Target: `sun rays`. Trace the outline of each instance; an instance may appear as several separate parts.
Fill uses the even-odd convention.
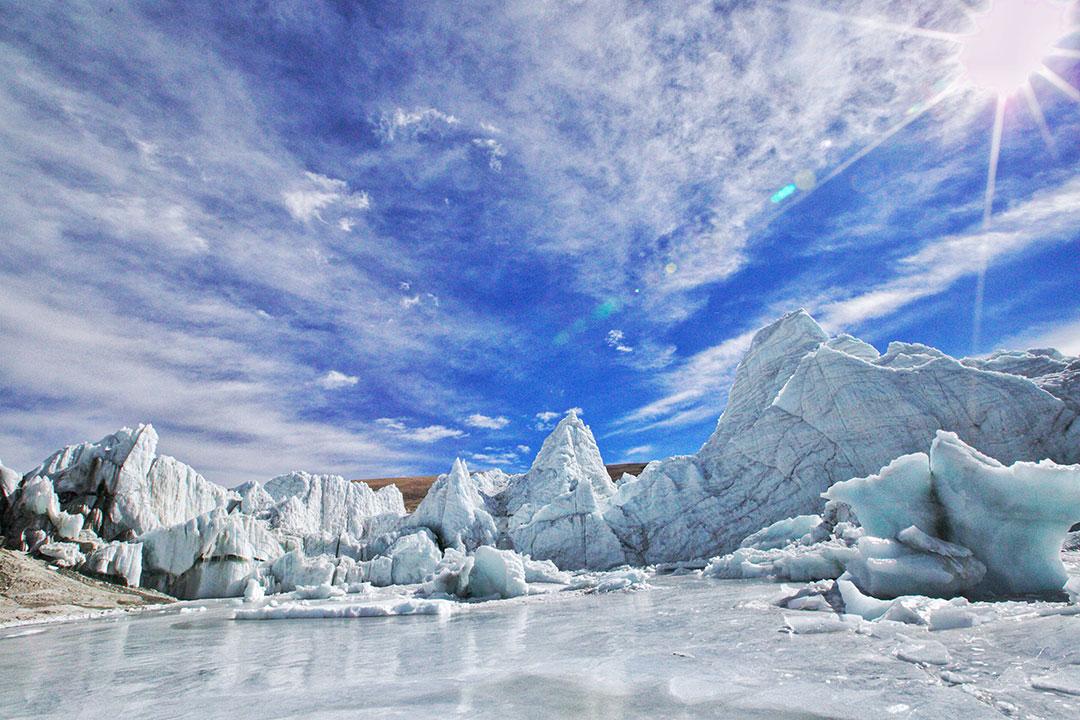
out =
[[[956,92],[971,92],[994,101],[995,106],[983,204],[982,225],[984,236],[988,237],[991,230],[1007,108],[1017,97],[1022,96],[1050,153],[1057,156],[1054,138],[1032,81],[1037,76],[1068,98],[1080,104],[1080,91],[1045,63],[1049,57],[1080,61],[1080,51],[1057,46],[1080,29],[1080,24],[1066,18],[1077,2],[1059,2],[1055,0],[994,0],[985,12],[966,11],[973,29],[970,33],[957,33],[904,25],[817,8],[803,3],[774,0],[772,4],[795,12],[808,14],[875,31],[916,37],[955,44],[961,73],[950,85],[930,99],[910,109],[904,118],[845,160],[817,182],[814,188],[819,188],[838,176]],[[978,352],[981,340],[983,307],[988,251],[985,239],[980,254],[972,321],[972,352]],[[795,197],[796,185],[790,185],[771,199],[776,205],[790,199],[788,207],[796,205],[814,190]]]

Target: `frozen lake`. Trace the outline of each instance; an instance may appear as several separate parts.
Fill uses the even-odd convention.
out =
[[[920,717],[925,718],[1080,717],[1080,668],[1080,616],[1033,616],[1039,606],[1010,603],[994,609],[994,621],[974,628],[931,633],[918,627],[904,633],[945,643],[951,656],[948,666],[921,666],[893,656],[899,640],[847,631],[795,636],[784,631],[784,611],[767,604],[780,588],[772,583],[660,577],[651,590],[597,594],[568,593],[467,606],[448,617],[429,616],[241,622],[230,619],[236,606],[216,601],[203,612],[169,612],[0,631],[0,705],[4,718],[350,718],[369,717],[590,718],[723,717],[815,718]]]

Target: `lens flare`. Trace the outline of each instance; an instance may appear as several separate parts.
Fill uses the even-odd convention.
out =
[[[996,0],[987,13],[975,17],[977,31],[964,40],[960,58],[971,84],[1001,94],[1010,95],[1021,91],[1031,76],[1039,71],[1045,58],[1052,53],[1053,45],[1068,32],[1067,11],[1061,4],[1050,0]]]

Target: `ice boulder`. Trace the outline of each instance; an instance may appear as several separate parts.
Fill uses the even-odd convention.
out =
[[[953,433],[938,431],[928,456],[921,453],[899,457],[875,475],[834,484],[823,496],[850,505],[869,536],[859,541],[859,558],[846,567],[862,590],[880,598],[912,593],[946,598],[961,594],[1008,595],[1061,592],[1067,578],[1059,553],[1071,526],[1080,520],[1080,465],[1062,466],[1047,460],[1038,463],[1020,462],[1007,466],[975,450]]]
[[[71,568],[81,565],[86,559],[77,543],[67,542],[49,542],[39,546],[37,552],[42,556],[50,560],[60,567]]]
[[[853,582],[865,593],[876,598],[887,599],[908,595],[949,598],[958,596],[975,588],[985,576],[986,568],[968,549],[927,535],[912,525],[900,533],[896,540],[869,536],[860,537],[856,544],[856,553],[846,561],[845,567]]]
[[[509,598],[527,594],[528,588],[525,578],[525,569],[521,556],[511,550],[499,550],[486,545],[477,549],[472,558],[473,563],[468,575],[468,595],[472,597],[490,597]]]
[[[470,551],[482,545],[495,545],[498,535],[498,530],[494,519],[487,509],[485,499],[463,461],[456,458],[449,474],[440,476],[430,488],[421,503],[407,521],[408,527],[425,527],[433,531],[442,547]]]
[[[844,503],[851,507],[860,524],[869,535],[881,538],[892,538],[909,526],[915,526],[928,533],[938,533],[944,523],[944,515],[934,493],[930,469],[930,457],[925,453],[915,453],[896,458],[876,474],[836,483],[823,494],[825,498]]]
[[[1080,465],[1062,466],[1048,460],[1037,463],[1019,461],[1008,467],[967,445],[952,433],[940,432],[931,448],[930,461],[936,495],[947,518],[947,539],[970,548],[988,570],[979,591],[995,594],[1060,592],[1068,579],[1061,558],[1061,547],[1071,526],[1080,521]]]
[[[571,490],[555,498],[533,515],[529,523],[510,529],[514,550],[540,560],[550,560],[563,570],[590,569],[608,569],[625,563],[625,556],[618,539],[605,520],[590,482],[578,481]]]
[[[768,550],[780,548],[802,540],[813,533],[815,529],[822,525],[822,517],[818,515],[802,515],[778,521],[750,535],[740,543],[740,548],[750,548],[760,550]]]
[[[326,556],[307,557],[301,550],[294,550],[286,553],[272,563],[271,572],[277,583],[277,588],[282,592],[287,592],[295,590],[301,587],[311,587],[330,586],[334,583],[337,566],[333,558]]]
[[[391,576],[393,584],[409,584],[422,583],[431,576],[442,557],[441,553],[431,533],[426,530],[399,537],[391,546],[387,554],[391,560]]]

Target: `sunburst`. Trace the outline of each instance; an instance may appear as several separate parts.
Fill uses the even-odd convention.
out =
[[[995,103],[982,220],[984,237],[991,228],[999,162],[1007,107],[1019,97],[1023,97],[1050,152],[1056,154],[1053,136],[1031,80],[1038,75],[1068,98],[1080,104],[1080,91],[1048,66],[1045,61],[1051,57],[1080,60],[1080,51],[1058,46],[1062,41],[1080,30],[1080,26],[1069,20],[1077,0],[993,0],[988,8],[980,12],[968,11],[974,31],[964,34],[890,23],[873,18],[859,17],[818,8],[794,1],[776,3],[793,11],[807,13],[876,31],[916,36],[957,45],[959,62],[963,71],[957,80],[930,99],[908,112],[907,116],[835,168],[815,185],[821,187],[955,93],[974,91],[974,95]],[[972,347],[976,352],[980,343],[984,289],[988,250],[984,239],[977,278],[973,317]],[[794,195],[795,184],[773,196],[774,203]]]

